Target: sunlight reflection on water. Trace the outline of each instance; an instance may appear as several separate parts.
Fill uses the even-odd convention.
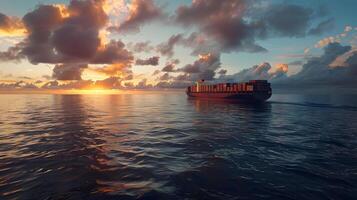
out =
[[[323,103],[323,97],[315,97],[284,95],[275,95],[268,103],[257,105],[247,105],[231,102],[188,99],[180,92],[161,93],[157,92],[146,93],[107,95],[1,95],[0,114],[0,194],[4,199],[30,199],[36,196],[37,199],[98,199],[102,198],[155,199],[209,198],[219,199],[250,198],[296,199],[329,198],[352,198],[356,193],[357,143],[355,139],[357,132],[356,104],[345,99],[341,101],[331,98]]]

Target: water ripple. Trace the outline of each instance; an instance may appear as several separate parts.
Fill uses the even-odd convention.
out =
[[[223,101],[192,100],[179,93],[160,93],[121,95],[1,95],[0,116],[0,199],[169,199],[354,199],[357,195],[357,106],[344,98],[342,102],[321,102],[321,97],[274,96],[271,102],[259,105],[246,105]]]

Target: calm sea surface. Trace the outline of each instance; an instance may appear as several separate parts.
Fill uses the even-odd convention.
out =
[[[0,199],[44,199],[48,200],[69,199],[210,199],[357,199],[357,96],[295,95],[274,95],[267,103],[260,105],[244,105],[231,102],[187,99],[182,92],[144,93],[140,94],[98,95],[0,95]]]

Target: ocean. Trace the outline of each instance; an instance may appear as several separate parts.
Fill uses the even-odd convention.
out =
[[[357,199],[357,95],[330,95],[274,94],[272,98],[264,104],[254,105],[223,101],[188,99],[183,92],[141,92],[129,94],[101,95],[1,94],[0,96],[0,200],[42,200],[157,199],[314,199]]]

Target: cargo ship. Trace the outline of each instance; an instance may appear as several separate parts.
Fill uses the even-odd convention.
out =
[[[196,82],[196,84],[188,87],[186,90],[187,96],[195,98],[207,98],[226,99],[230,99],[245,102],[263,102],[269,99],[272,95],[272,91],[270,83],[266,80],[250,80],[249,82],[235,83],[226,83],[210,84],[206,84],[204,80]]]

